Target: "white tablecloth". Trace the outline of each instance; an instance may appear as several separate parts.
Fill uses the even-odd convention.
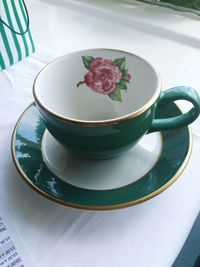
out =
[[[198,135],[199,129],[199,120],[195,124],[195,132],[192,156],[186,169],[176,182],[168,189],[156,197],[142,204],[121,210],[100,212],[80,211],[60,206],[42,197],[30,189],[19,176],[12,162],[10,147],[11,136],[16,121],[21,113],[33,99],[32,94],[32,83],[39,70],[48,62],[58,55],[54,52],[38,47],[37,53],[19,63],[5,71],[0,72],[0,88],[1,92],[0,107],[0,194],[8,209],[13,219],[13,223],[24,241],[37,267],[103,267],[123,266],[130,267],[168,267],[172,264],[183,244],[199,211],[200,198],[199,159],[200,143]]]

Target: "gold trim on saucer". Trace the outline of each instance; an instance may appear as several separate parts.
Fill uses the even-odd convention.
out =
[[[121,204],[116,205],[104,206],[98,206],[78,205],[74,204],[63,201],[49,195],[48,194],[37,187],[31,182],[27,176],[23,171],[20,166],[15,156],[14,147],[14,140],[17,128],[20,121],[25,112],[28,110],[33,103],[31,103],[24,111],[19,118],[17,122],[13,131],[11,142],[11,150],[13,161],[18,172],[24,181],[35,191],[46,198],[52,201],[62,205],[66,207],[77,208],[75,209],[86,210],[94,210],[99,211],[112,210],[130,207],[148,200],[154,197],[159,194],[165,190],[175,182],[184,170],[190,158],[192,150],[192,146],[193,142],[192,137],[192,132],[190,126],[188,126],[189,132],[189,145],[188,149],[187,154],[182,164],[174,176],[164,185],[157,190],[139,199],[129,202]]]

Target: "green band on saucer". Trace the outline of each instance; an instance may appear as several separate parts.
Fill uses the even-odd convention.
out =
[[[52,172],[48,168],[42,157],[41,144],[44,133],[46,129],[43,120],[34,103],[28,107],[19,120],[13,133],[12,142],[12,154],[15,165],[18,171],[27,184],[33,188],[33,189],[47,198],[60,204],[81,209],[100,210],[107,210],[128,207],[143,202],[155,196],[163,191],[173,183],[179,176],[186,166],[190,156],[192,146],[191,135],[188,127],[184,127],[176,130],[162,132],[163,145],[160,157],[154,166],[142,177],[136,181],[118,188],[103,190],[99,190],[85,189],[68,183],[58,177]],[[157,115],[158,120],[164,118],[168,115],[173,116],[180,116],[182,113],[174,103],[170,103],[166,106],[160,106]]]

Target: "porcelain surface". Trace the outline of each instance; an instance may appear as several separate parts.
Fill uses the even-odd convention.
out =
[[[35,79],[34,88],[34,93],[38,102],[42,104],[44,108],[59,116],[74,120],[87,121],[101,121],[119,118],[133,112],[140,110],[143,106],[152,101],[153,98],[157,98],[161,89],[161,81],[159,76],[150,63],[136,55],[123,51],[111,49],[89,49],[70,53],[61,57],[50,63],[43,69]]]
[[[41,145],[43,160],[51,171],[58,177],[69,184],[86,189],[99,190],[105,190],[118,188],[127,185],[136,181],[149,172],[159,159],[162,149],[162,137],[160,133],[156,133],[145,136],[136,146],[120,156],[111,159],[103,160],[92,160],[77,156],[76,154],[70,152],[66,149],[46,130],[43,136],[42,145]]]
[[[13,133],[12,144],[12,153],[14,162],[18,171],[24,180],[36,191],[46,197],[56,202],[64,205],[81,209],[100,210],[105,210],[121,208],[131,206],[147,200],[159,194],[174,182],[185,168],[191,153],[192,141],[190,131],[188,127],[154,134],[150,134],[144,137],[144,139],[128,152],[118,158],[99,161],[80,158],[68,152],[60,146],[46,130],[43,120],[39,112],[33,102],[25,111],[20,118]],[[166,113],[172,116],[180,115],[182,113],[175,104],[171,104],[159,108],[159,118],[166,117]],[[107,172],[107,178],[110,172],[112,179],[103,179]],[[80,177],[81,167],[83,176]],[[52,157],[53,150],[56,154]],[[84,177],[88,177],[87,178],[84,184]],[[121,174],[119,171],[121,163]],[[61,160],[56,162],[56,158]],[[116,181],[112,181],[116,176]],[[140,169],[135,171],[134,168]],[[58,157],[54,157],[57,153]]]
[[[76,51],[63,56],[46,65],[39,73],[34,81],[33,88],[33,94],[37,107],[43,118],[45,126],[52,135],[58,141],[70,151],[84,157],[92,159],[108,159],[113,158],[122,154],[135,146],[146,133],[179,128],[189,125],[200,115],[200,99],[198,93],[193,88],[186,86],[179,86],[162,91],[162,84],[160,76],[154,67],[146,60],[134,54],[124,51],[112,49],[95,48],[86,50]],[[193,107],[187,112],[178,116],[171,116],[167,112],[164,118],[158,120],[157,108],[159,111],[159,106],[166,105],[177,100],[186,100],[192,103]]]

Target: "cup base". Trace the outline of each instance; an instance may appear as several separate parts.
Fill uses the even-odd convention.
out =
[[[100,190],[119,188],[120,187],[125,186],[141,178],[155,165],[159,158],[162,148],[162,139],[160,133],[155,133],[150,135],[146,135],[136,146],[120,156],[107,160],[93,160],[78,156],[78,155],[70,151],[63,146],[46,130],[43,137],[42,144],[42,152],[43,158],[49,170],[50,170],[58,177],[66,182],[75,186],[87,189]]]

